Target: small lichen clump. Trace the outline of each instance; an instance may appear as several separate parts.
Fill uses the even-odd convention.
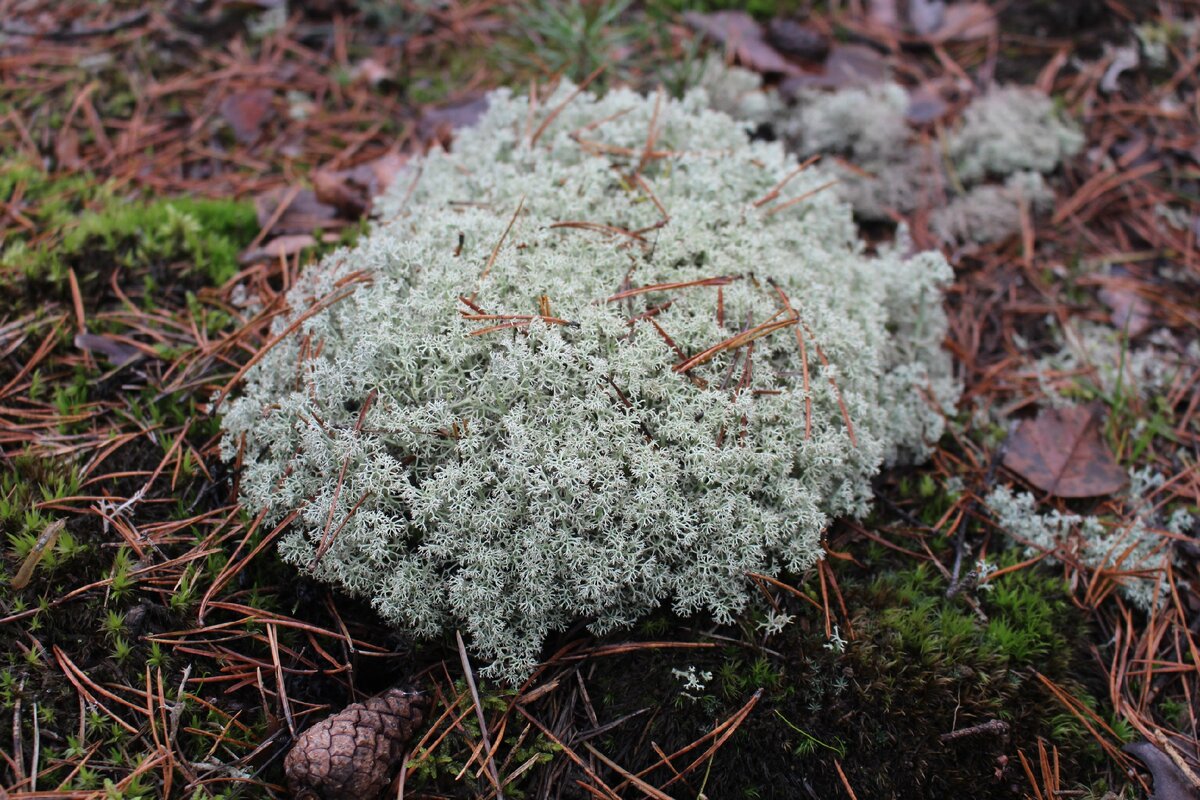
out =
[[[1166,515],[1159,514],[1149,497],[1166,482],[1162,475],[1150,469],[1130,472],[1130,486],[1125,502],[1128,513],[1124,521],[1052,510],[1038,514],[1035,498],[1028,492],[1014,492],[1004,485],[995,489],[985,498],[1000,527],[1031,555],[1049,553],[1050,563],[1062,557],[1091,571],[1105,570],[1126,598],[1141,610],[1150,611],[1168,598],[1168,588],[1164,576],[1166,567],[1177,560],[1170,546],[1170,536],[1183,537],[1194,524],[1194,517],[1183,506],[1176,506]]]
[[[946,325],[938,289],[951,275],[940,254],[865,256],[848,209],[829,192],[811,193],[829,179],[817,169],[801,171],[779,145],[748,141],[742,128],[695,93],[679,101],[615,90],[601,100],[564,85],[539,104],[498,92],[478,126],[461,134],[452,153],[432,152],[379,201],[382,223],[354,250],[337,252],[309,271],[289,295],[294,312],[275,327],[283,336],[248,374],[244,394],[225,410],[225,455],[242,460],[241,488],[246,504],[276,520],[297,509],[298,517],[280,549],[287,560],[372,602],[381,615],[420,636],[462,628],[494,673],[516,681],[533,669],[546,635],[583,618],[597,633],[625,625],[666,601],[681,615],[705,609],[727,622],[749,602],[746,573],[805,569],[821,556],[820,537],[830,518],[867,512],[871,477],[883,462],[922,457],[957,394],[941,344]],[[317,312],[313,302],[349,293]]]
[[[1019,231],[1022,203],[1035,213],[1050,210],[1055,196],[1042,179],[1083,148],[1084,136],[1058,112],[1052,99],[1034,88],[1002,86],[972,101],[963,112],[961,121],[949,129],[944,154],[938,142],[923,142],[908,118],[911,97],[903,87],[891,81],[834,90],[800,89],[789,106],[772,93],[761,91],[761,78],[745,70],[709,62],[698,81],[715,107],[756,124],[772,122],[783,139],[803,157],[822,155],[839,183],[835,190],[866,220],[888,220],[893,213],[907,214],[922,206],[931,207],[930,228],[944,245],[999,241]]]

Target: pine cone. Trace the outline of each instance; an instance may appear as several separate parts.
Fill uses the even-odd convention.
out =
[[[355,703],[304,731],[297,739],[285,759],[284,768],[289,785],[298,800],[333,800],[337,798],[355,798],[359,800],[374,800],[389,784],[398,761],[403,757],[405,746],[424,722],[429,703],[428,697],[416,692],[393,689],[359,703]]]

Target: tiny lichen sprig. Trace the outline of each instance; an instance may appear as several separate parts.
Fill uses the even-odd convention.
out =
[[[336,252],[303,275],[288,296],[295,313],[277,322],[277,341],[247,372],[244,390],[224,410],[224,455],[242,459],[241,490],[246,505],[275,519],[297,513],[280,549],[286,560],[371,602],[382,616],[417,636],[461,629],[495,675],[519,681],[533,669],[546,636],[584,617],[597,634],[627,625],[666,602],[682,615],[704,610],[720,621],[731,621],[751,600],[745,575],[805,569],[821,557],[820,537],[832,517],[867,513],[873,476],[882,463],[922,457],[958,394],[941,341],[947,329],[939,292],[952,273],[938,254],[865,256],[848,209],[823,187],[829,179],[817,169],[801,170],[779,145],[749,141],[743,129],[696,94],[678,101],[617,90],[600,99],[565,84],[535,107],[503,90],[490,96],[486,116],[457,139],[452,153],[435,151],[413,166],[377,204],[382,222],[354,249]]]

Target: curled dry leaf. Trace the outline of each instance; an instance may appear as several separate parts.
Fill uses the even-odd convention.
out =
[[[808,61],[819,62],[825,59],[830,49],[830,42],[828,37],[820,31],[795,20],[783,18],[775,18],[768,23],[766,35],[767,41],[781,53]]]
[[[940,26],[926,35],[931,42],[936,44],[951,41],[966,41],[990,37],[998,33],[998,23],[994,12],[985,2],[969,2],[947,6],[942,16]]]
[[[74,345],[83,350],[104,355],[114,366],[123,366],[141,359],[144,355],[143,351],[138,348],[107,335],[85,333],[76,334],[74,338]]]
[[[393,689],[359,703],[355,703],[303,732],[297,739],[285,758],[284,767],[288,783],[297,800],[375,800],[389,784],[409,742],[424,722],[429,703],[427,696],[416,692]]]
[[[806,73],[787,78],[779,89],[786,96],[793,96],[799,91],[806,88],[837,89],[855,86],[866,86],[883,82],[888,78],[889,68],[886,59],[872,48],[862,45],[834,45],[826,58],[821,75]]]
[[[1125,745],[1122,749],[1142,762],[1150,772],[1153,778],[1153,792],[1147,800],[1200,800],[1200,787],[1195,786],[1172,759],[1149,741],[1144,740]]]
[[[275,218],[280,206],[293,191],[283,188],[278,188],[267,192],[255,198],[256,214],[260,226],[271,225],[267,235],[276,236],[286,234],[310,233],[317,229],[327,230],[338,225],[336,207],[321,202],[313,190],[303,189],[296,193],[283,211]]]
[[[418,137],[426,144],[440,144],[448,150],[452,141],[454,131],[460,128],[472,125],[479,120],[488,107],[487,98],[481,95],[474,95],[449,104],[423,110],[417,124]]]
[[[247,264],[265,261],[273,261],[283,257],[289,257],[318,244],[317,240],[309,234],[286,234],[272,239],[263,246],[249,249],[240,254],[238,263]]]
[[[688,25],[726,47],[745,68],[764,73],[800,74],[800,70],[780,54],[765,38],[761,26],[745,11],[725,11],[705,13],[691,11],[684,14],[684,18]]]
[[[909,92],[909,104],[905,112],[905,117],[908,122],[915,125],[924,125],[943,118],[950,112],[950,106],[936,89],[928,85],[921,85]]]
[[[407,161],[407,154],[389,153],[381,157],[350,169],[340,170],[319,169],[313,173],[312,180],[317,201],[335,207],[340,215],[349,219],[357,219],[370,212],[374,198],[380,195],[388,188]]]
[[[234,93],[226,97],[221,103],[219,109],[221,115],[230,126],[237,141],[246,145],[254,144],[260,138],[263,128],[273,114],[273,92],[267,89],[256,89],[250,91]]]
[[[1099,290],[1099,297],[1109,308],[1111,312],[1110,318],[1113,326],[1126,332],[1130,338],[1135,338],[1147,332],[1154,325],[1152,305],[1134,290],[1125,285],[1115,282]]]
[[[1051,495],[1064,498],[1082,498],[1109,495],[1123,488],[1126,482],[1126,472],[1118,465],[1101,437],[1099,407],[1091,405],[1044,410],[1034,419],[1023,421],[1010,439],[1003,465],[1035,487]]]

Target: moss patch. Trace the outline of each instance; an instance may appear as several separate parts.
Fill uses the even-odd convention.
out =
[[[30,223],[8,232],[0,257],[0,284],[9,289],[22,288],[30,306],[47,297],[62,299],[69,271],[75,270],[87,304],[103,292],[113,272],[122,268],[136,269],[143,276],[148,295],[158,287],[187,288],[223,283],[236,273],[238,253],[256,236],[258,225],[253,205],[243,201],[179,198],[148,201],[122,196],[114,184],[97,182],[90,176],[55,177],[23,162],[0,163],[0,198]]]
[[[837,759],[859,797],[960,797],[963,786],[972,786],[976,797],[1013,797],[1028,789],[1016,752],[1036,753],[1038,737],[1059,748],[1065,786],[1089,784],[1104,762],[1098,747],[1037,678],[1036,671],[1088,702],[1085,618],[1071,605],[1064,581],[1032,568],[1004,575],[975,599],[986,621],[962,598],[945,599],[945,582],[928,564],[873,576],[864,570],[839,577],[855,633],[838,632],[848,640],[842,653],[826,638],[822,623],[807,611],[757,652],[743,647],[704,651],[662,651],[646,656],[596,661],[588,689],[601,700],[603,721],[648,708],[662,708],[662,714],[646,714],[600,740],[597,747],[633,772],[651,766],[646,742],[655,741],[667,754],[687,745],[733,714],[759,687],[765,691],[755,709],[707,769],[704,787],[694,778],[684,791],[716,797],[792,798],[845,796],[833,762]],[[956,738],[943,735],[995,720],[1007,725],[1007,733],[980,733]],[[703,750],[696,750],[675,766],[686,764]],[[689,676],[696,676],[704,687],[689,686]],[[664,766],[650,776],[667,780]]]

